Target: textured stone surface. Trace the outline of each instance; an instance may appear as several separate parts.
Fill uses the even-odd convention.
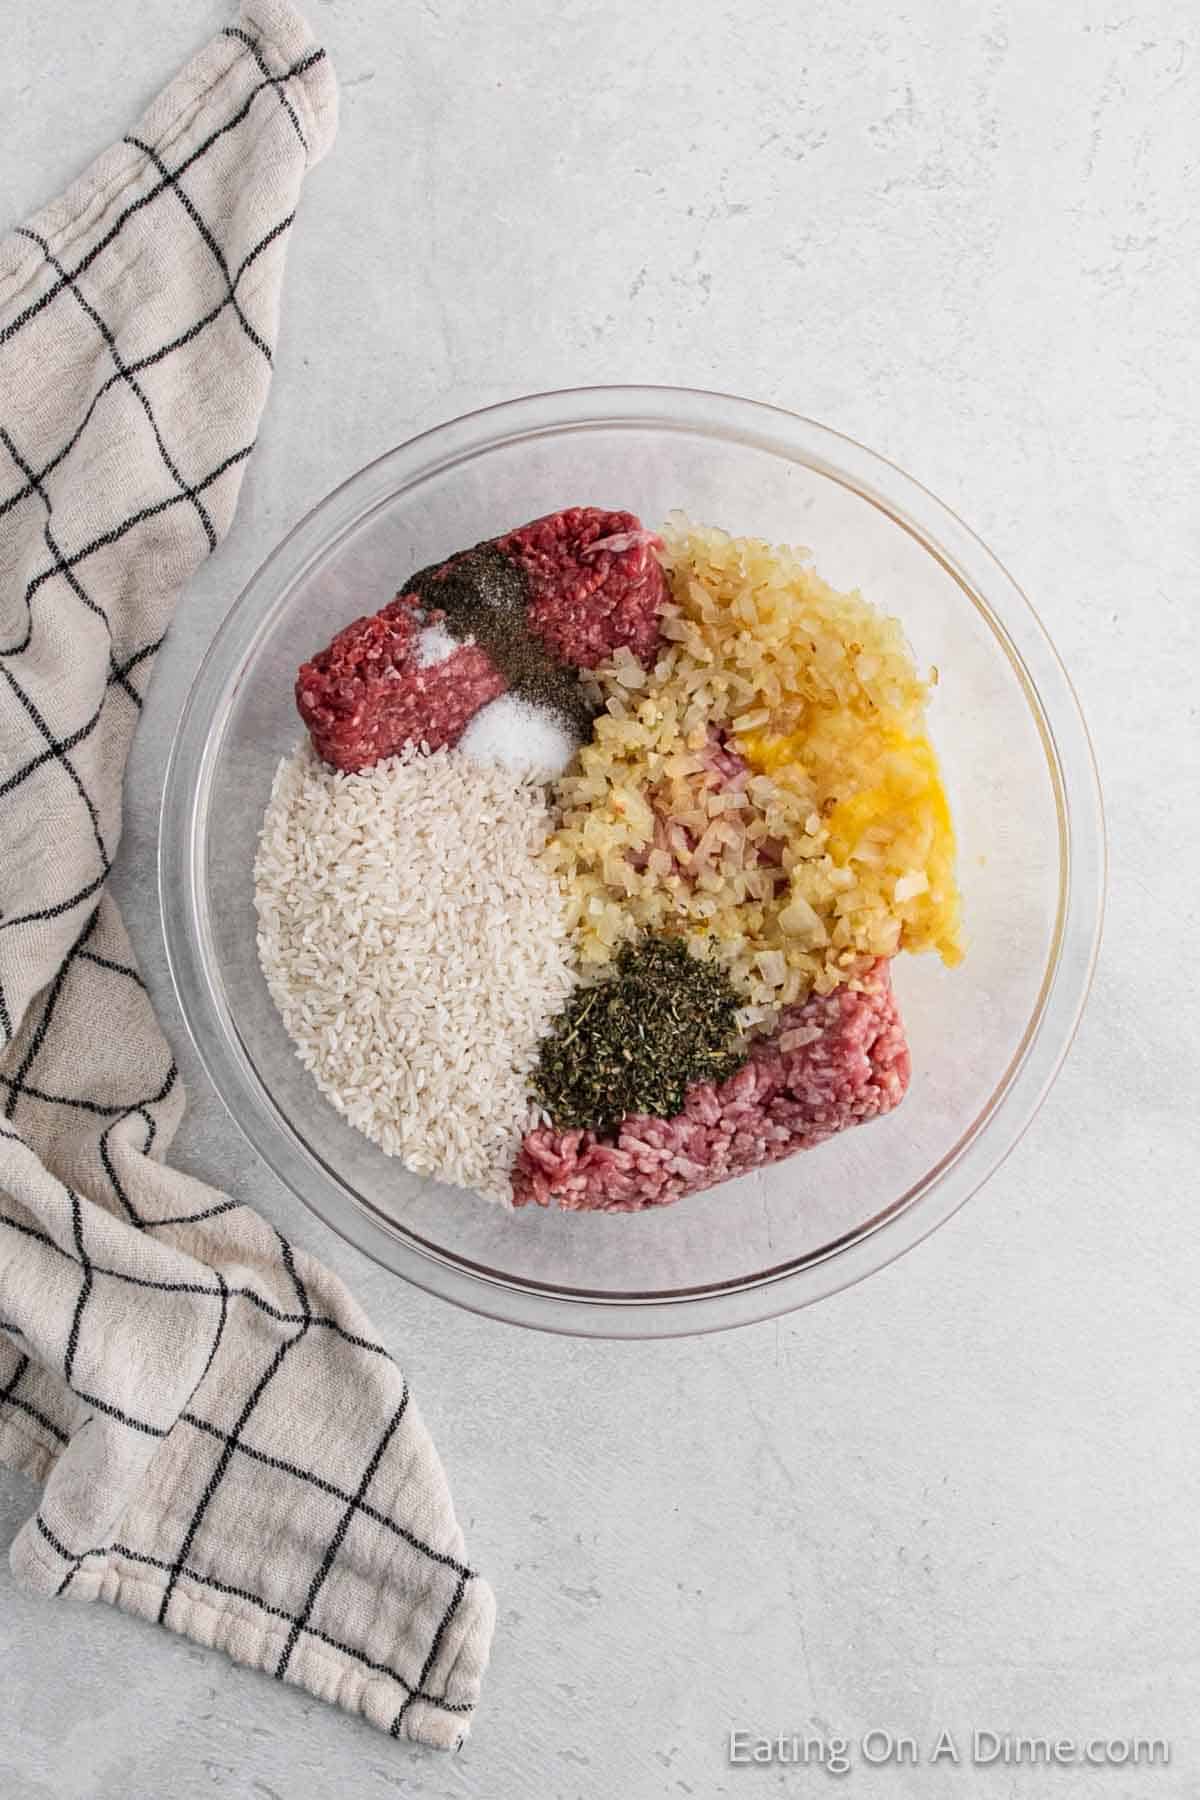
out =
[[[929,1731],[940,1724],[1056,1734],[1159,1732],[1175,1740],[1173,1768],[1139,1773],[854,1769],[853,1795],[1190,1796],[1200,1755],[1197,1353],[1197,1004],[1173,971],[1196,966],[1197,448],[1196,166],[1200,39],[1193,8],[1170,0],[943,6],[937,0],[717,3],[315,0],[311,10],[343,81],[342,139],[307,187],[292,251],[276,386],[233,536],[191,592],[160,662],[135,756],[120,897],[189,1078],[192,1110],[178,1143],[188,1166],[254,1202],[343,1273],[402,1356],[449,1468],[468,1539],[496,1584],[502,1617],[484,1711],[460,1758],[431,1759],[131,1619],[29,1600],[0,1569],[0,1792],[6,1800],[265,1800],[325,1796],[568,1800],[819,1791],[823,1776],[725,1766],[728,1728]],[[869,1283],[791,1319],[704,1341],[614,1347],[532,1336],[450,1311],[369,1265],[305,1213],[244,1147],[195,1068],[169,996],[157,923],[152,856],[161,767],[183,695],[217,621],[265,552],[333,483],[394,443],[463,409],[532,389],[623,378],[717,386],[810,412],[893,456],[966,516],[1035,598],[1076,680],[1095,731],[1109,807],[1114,863],[1106,951],[1078,1045],[1036,1125],[984,1192],[930,1241]],[[0,213],[10,223],[62,186],[227,14],[214,0],[82,0],[69,11],[6,0],[0,75]],[[28,1512],[32,1490],[0,1474],[0,1542]]]

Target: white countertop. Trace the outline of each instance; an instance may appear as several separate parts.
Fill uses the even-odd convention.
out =
[[[616,1800],[822,1790],[824,1774],[728,1766],[729,1729],[820,1733],[994,1731],[1172,1739],[1169,1770],[853,1768],[853,1795],[1185,1796],[1200,1788],[1200,1423],[1195,1402],[1200,1244],[1194,1185],[1198,1143],[1197,523],[1200,27],[1183,0],[994,0],[986,5],[603,0],[310,0],[343,85],[341,139],[306,187],[290,253],[276,383],[233,533],[186,597],[155,676],[131,772],[120,898],[191,1088],[176,1158],[255,1205],[342,1272],[406,1367],[448,1468],[469,1545],[499,1593],[500,1625],[478,1724],[459,1757],[417,1751],[111,1609],[34,1601],[0,1568],[0,1792],[6,1800],[392,1800],[393,1796]],[[184,693],[218,620],[264,554],[332,485],[395,442],[470,407],[530,390],[627,379],[715,387],[786,405],[835,425],[903,464],[971,522],[1031,594],[1079,686],[1105,784],[1113,860],[1106,948],[1076,1048],[1034,1127],[986,1189],[929,1241],[873,1280],[792,1318],[704,1340],[616,1346],[531,1335],[456,1312],[401,1285],[329,1233],[257,1163],[194,1066],[164,972],[152,860],[160,772]],[[59,190],[229,14],[219,0],[79,0],[68,10],[6,0],[0,73],[0,214],[7,225]],[[0,1543],[31,1510],[30,1486],[0,1472]]]

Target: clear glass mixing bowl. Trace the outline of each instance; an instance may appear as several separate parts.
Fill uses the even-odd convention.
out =
[[[657,388],[604,388],[527,397],[460,418],[397,448],[335,490],[268,558],[223,624],[192,688],[170,759],[161,818],[160,885],[169,956],[184,1015],[206,1068],[238,1125],[276,1173],[328,1223],[396,1273],[441,1296],[505,1320],[561,1331],[616,1336],[679,1334],[761,1319],[812,1301],[883,1266],[949,1216],[1002,1160],[1034,1115],[1067,1050],[1085,999],[1101,928],[1105,845],[1097,776],[1078,704],[1054,650],[1014,581],[954,515],[897,468],[829,429],[775,409],[716,394]],[[409,1173],[345,1124],[296,1060],[257,965],[251,875],[256,836],[276,765],[302,735],[292,699],[295,667],[346,622],[387,602],[410,572],[515,524],[575,502],[634,510],[653,523],[675,507],[736,532],[807,545],[821,574],[839,587],[856,586],[902,620],[920,667],[936,663],[941,678],[930,715],[957,822],[969,955],[954,972],[929,957],[901,957],[893,967],[915,1068],[910,1093],[896,1113],[765,1171],[661,1209],[634,1216],[503,1210]]]

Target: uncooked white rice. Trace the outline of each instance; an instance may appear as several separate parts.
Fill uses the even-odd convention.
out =
[[[303,1063],[346,1120],[412,1169],[506,1202],[512,1197],[507,1173],[531,1114],[526,1085],[540,1042],[573,986],[572,959],[561,891],[535,858],[551,826],[541,783],[451,749],[423,755],[409,748],[361,773],[342,773],[321,762],[307,741],[278,767],[254,865],[259,957],[271,992]]]

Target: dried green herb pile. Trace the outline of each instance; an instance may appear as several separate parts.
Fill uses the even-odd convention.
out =
[[[741,1000],[725,970],[714,961],[694,957],[681,939],[646,936],[622,947],[605,981],[575,993],[542,1046],[532,1089],[558,1128],[607,1128],[633,1113],[670,1118],[681,1110],[688,1086],[697,1081],[721,1082],[735,1073],[747,1059],[739,1044],[736,1017]]]

